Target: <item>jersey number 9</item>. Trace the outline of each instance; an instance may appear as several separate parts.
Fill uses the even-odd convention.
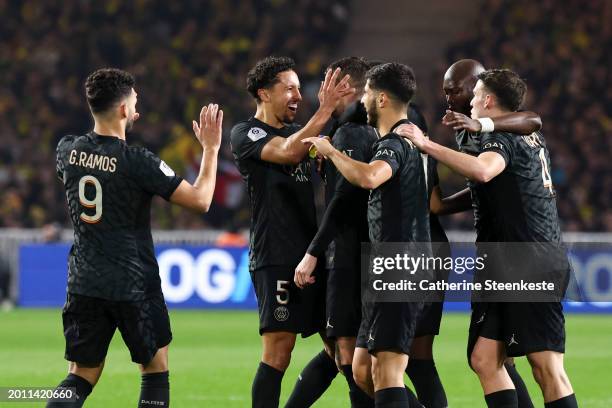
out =
[[[78,188],[79,192],[79,201],[81,205],[89,209],[94,209],[95,213],[92,215],[88,215],[84,212],[81,212],[80,217],[81,220],[87,223],[93,224],[97,223],[101,220],[103,208],[102,207],[102,188],[98,179],[90,175],[86,175],[80,179]],[[88,199],[85,195],[85,186],[88,184],[94,185],[95,191],[95,195],[92,199]]]

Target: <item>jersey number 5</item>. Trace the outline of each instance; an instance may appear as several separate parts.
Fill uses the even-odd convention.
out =
[[[277,280],[277,292],[276,297],[277,303],[282,304],[280,305],[285,305],[289,303],[289,297],[290,293],[288,288],[290,283],[289,281],[283,280]]]
[[[81,205],[89,209],[94,209],[95,213],[92,215],[88,215],[84,212],[81,212],[80,217],[81,220],[87,223],[94,224],[99,222],[102,216],[102,188],[98,179],[90,175],[86,175],[80,179],[78,188],[79,190],[79,201]],[[93,185],[95,189],[95,195],[92,200],[87,198],[85,195],[85,188],[87,184]]]

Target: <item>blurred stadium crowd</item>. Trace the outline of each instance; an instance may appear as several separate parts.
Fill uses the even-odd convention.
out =
[[[349,22],[351,0],[301,0],[178,2],[148,0],[95,2],[78,0],[47,2],[28,0],[20,2],[1,1],[0,48],[0,133],[3,142],[0,146],[0,227],[39,227],[54,222],[69,226],[62,186],[55,180],[54,163],[56,142],[65,134],[86,132],[92,125],[83,94],[82,82],[88,73],[101,66],[116,66],[135,73],[141,117],[128,141],[142,144],[156,152],[186,179],[195,180],[200,150],[191,133],[191,119],[196,117],[202,104],[214,101],[223,105],[227,137],[232,124],[253,115],[255,105],[245,91],[245,74],[258,58],[271,54],[292,56],[298,64],[304,99],[298,119],[303,122],[314,109],[321,72],[336,54]],[[486,67],[506,66],[520,72],[530,86],[528,106],[543,117],[545,135],[552,151],[554,181],[564,230],[599,231],[612,230],[612,211],[608,208],[612,196],[611,133],[612,88],[606,86],[610,78],[610,25],[601,20],[605,0],[568,1],[560,8],[555,0],[531,1],[485,0],[479,12],[480,24],[471,27],[447,50],[447,62],[466,57],[480,59]],[[248,227],[249,215],[244,188],[227,144],[222,150],[213,209],[203,218],[180,210],[158,200],[153,208],[154,227],[179,229],[207,227],[233,229]],[[424,105],[429,118],[440,118],[445,108],[440,86],[444,68],[437,67],[430,83],[419,83],[420,92],[436,92],[438,104]],[[464,186],[464,181],[443,171],[442,184],[449,193]],[[471,228],[471,216],[463,215],[447,219],[448,227]],[[445,134],[433,123],[432,134]],[[445,143],[454,143],[446,130]]]
[[[572,0],[561,3],[554,0],[533,1],[525,0],[485,0],[478,12],[479,24],[468,27],[454,44],[447,50],[446,59],[451,62],[461,58],[473,58],[481,61],[486,68],[505,67],[515,70],[525,79],[529,88],[525,108],[539,113],[543,121],[543,132],[551,152],[553,182],[557,192],[557,203],[563,231],[612,231],[612,162],[612,89],[610,85],[612,78],[612,25],[606,22],[612,21],[612,3],[605,0]],[[465,216],[454,218],[465,226]],[[437,110],[442,111],[445,106],[439,106]],[[437,77],[442,78],[443,71]]]

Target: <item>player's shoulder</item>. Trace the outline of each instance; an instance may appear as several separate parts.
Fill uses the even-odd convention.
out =
[[[494,132],[481,133],[481,148],[486,149],[493,147],[498,147],[502,148],[505,146],[509,147],[515,143],[520,139],[520,135],[507,132],[494,131]]]
[[[140,145],[125,145],[125,155],[129,161],[150,160],[158,157],[152,151],[145,147]]]
[[[238,122],[232,128],[230,134],[230,139],[233,146],[239,145],[243,140],[247,138],[253,141],[256,141],[264,138],[268,135],[270,131],[267,126],[254,118],[250,118],[250,119]]]
[[[374,129],[368,125],[363,123],[351,122],[345,122],[338,128],[337,132],[345,132],[345,133],[357,131],[362,132],[367,132],[369,128],[370,129]]]
[[[69,134],[64,136],[58,141],[57,148],[58,151],[68,146],[72,146],[76,144],[77,143],[82,142],[87,140],[87,135],[79,135]]]
[[[90,134],[80,135],[70,134],[62,137],[58,142],[56,149],[56,153],[58,158],[62,157],[70,151],[75,150],[85,150],[92,145],[92,142]]]
[[[388,142],[385,142],[389,145],[406,152],[414,151],[418,154],[418,150],[414,144],[410,140],[403,137],[396,133],[391,132],[382,139],[388,138]]]
[[[337,129],[334,135],[334,139],[342,140],[348,142],[353,142],[357,144],[367,144],[371,146],[378,139],[375,129],[366,124],[351,122],[346,122]]]
[[[375,141],[372,148],[374,157],[374,159],[378,158],[387,157],[397,159],[399,159],[407,154],[407,144],[402,137],[394,133],[390,133]]]
[[[252,117],[247,120],[244,120],[237,123],[233,126],[231,130],[231,134],[240,133],[241,133],[256,125],[255,124]]]

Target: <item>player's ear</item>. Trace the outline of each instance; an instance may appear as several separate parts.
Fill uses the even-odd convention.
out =
[[[258,95],[260,100],[264,102],[269,102],[270,100],[270,95],[268,90],[264,88],[260,88],[257,92]]]
[[[382,92],[380,92],[377,97],[377,104],[379,108],[381,108],[385,107],[388,102],[388,98],[386,94]]]
[[[494,103],[494,99],[492,95],[490,94],[485,94],[484,103],[483,105],[485,109],[489,109],[493,107]]]
[[[127,101],[123,101],[119,106],[119,113],[120,119],[123,119],[128,117],[128,110]]]

